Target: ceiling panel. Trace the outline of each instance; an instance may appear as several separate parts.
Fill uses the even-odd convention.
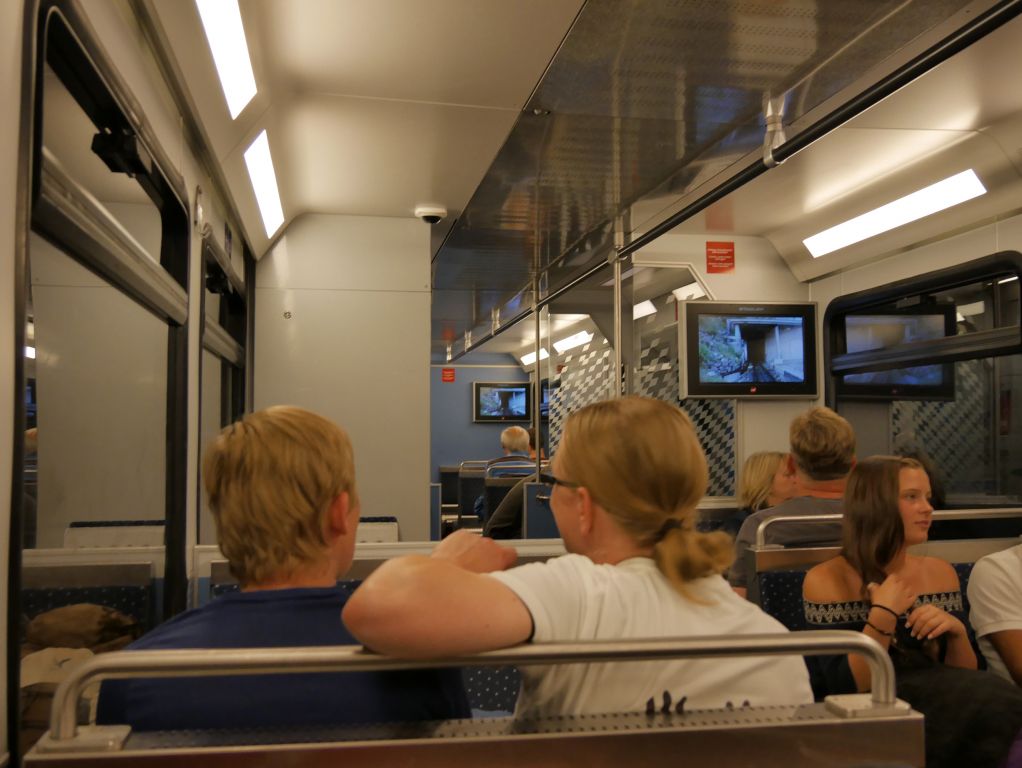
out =
[[[530,281],[539,269],[557,270],[560,262],[584,254],[593,232],[605,242],[614,218],[628,210],[655,220],[702,186],[760,152],[764,132],[761,111],[765,94],[786,94],[786,124],[804,122],[847,87],[863,88],[898,63],[895,55],[927,33],[945,35],[954,29],[954,15],[969,3],[962,0],[838,2],[811,0],[706,2],[679,0],[623,4],[607,0],[588,1],[491,167],[434,261],[434,288],[465,291],[504,288],[510,292]],[[499,232],[515,232],[502,247]],[[728,222],[734,226],[741,211],[733,210]]]
[[[243,9],[265,21],[264,44],[282,74],[300,92],[321,92],[375,98],[519,110],[544,70],[583,2],[579,0],[433,0],[426,2],[390,0],[251,0]]]
[[[267,128],[287,223],[308,211],[346,215],[411,216],[416,203],[437,203],[457,215],[468,201],[582,5],[582,0],[436,0],[426,3],[390,0],[241,0],[241,11],[259,93],[235,121],[231,121],[194,3],[187,0],[138,0],[138,6],[154,23],[158,38],[171,54],[202,132],[224,172],[229,190],[257,259],[270,245],[257,212],[242,155],[256,134]]]
[[[290,103],[284,123],[284,154],[282,162],[292,187],[287,199],[294,210],[361,215],[412,217],[416,204],[435,203],[447,206],[452,217],[467,202],[479,181],[480,169],[487,167],[513,124],[518,111],[451,106],[419,102],[328,96],[305,96]]]

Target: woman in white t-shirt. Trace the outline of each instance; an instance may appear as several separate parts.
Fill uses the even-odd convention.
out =
[[[447,656],[491,650],[522,643],[787,632],[782,625],[733,592],[721,575],[732,559],[730,537],[723,533],[705,534],[694,531],[693,514],[707,487],[707,463],[689,418],[678,408],[655,399],[627,397],[587,406],[569,417],[552,468],[551,508],[569,555],[512,569],[514,551],[468,533],[458,531],[439,544],[431,557],[413,556],[392,559],[375,571],[349,601],[342,616],[352,634],[376,651],[408,657]],[[811,702],[812,696],[804,661],[796,656],[541,666],[523,670],[523,686],[517,709],[520,716],[639,711],[665,707],[710,708]]]

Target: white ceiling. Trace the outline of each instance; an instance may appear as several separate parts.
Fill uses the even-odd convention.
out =
[[[850,266],[878,259],[912,245],[1022,208],[1022,93],[1016,74],[1022,69],[1022,19],[1018,17],[848,123],[673,230],[678,233],[717,232],[767,237],[800,280],[810,280]],[[970,167],[974,168],[988,189],[988,195],[815,260],[801,243],[804,238]]]
[[[269,247],[244,165],[243,152],[259,132],[267,128],[287,223],[306,212],[397,217],[412,216],[416,205],[430,203],[446,206],[450,223],[468,201],[581,7],[581,0],[430,0],[241,0],[241,10],[259,93],[234,122],[230,119],[194,3],[189,0],[146,0],[145,4],[169,44],[216,160],[221,164],[251,246],[259,257]]]

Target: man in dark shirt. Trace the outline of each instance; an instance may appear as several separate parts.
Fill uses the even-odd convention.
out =
[[[750,575],[745,555],[755,542],[757,529],[764,519],[781,516],[800,516],[820,514],[841,514],[843,510],[843,496],[848,476],[855,462],[855,433],[847,420],[828,408],[815,406],[794,419],[789,430],[790,452],[787,458],[789,471],[794,473],[796,496],[774,507],[751,514],[743,523],[735,542],[735,559],[728,576],[732,586],[740,595],[746,595]],[[777,522],[767,530],[767,544],[838,544],[841,537],[841,523],[808,522]]]
[[[241,592],[222,596],[202,608],[181,614],[134,643],[129,650],[350,645],[356,643],[340,619],[349,592],[337,583],[352,564],[359,513],[352,448],[346,433],[327,419],[296,407],[275,407],[249,415],[224,430],[207,452],[202,473],[215,519],[220,547],[241,586]],[[97,722],[128,725],[138,730],[327,726],[340,724],[468,717],[470,712],[458,669],[414,672],[301,674],[111,680],[101,685]]]

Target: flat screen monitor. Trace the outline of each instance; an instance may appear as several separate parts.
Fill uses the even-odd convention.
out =
[[[681,366],[681,396],[701,398],[813,398],[817,396],[816,331],[816,303],[772,303],[691,301],[686,302],[680,325],[680,348],[685,350],[685,364]]]
[[[474,382],[473,387],[473,422],[530,422],[532,414],[529,382]]]
[[[844,316],[843,338],[839,343],[847,353],[852,353],[891,348],[919,341],[953,336],[956,332],[955,308],[951,305],[940,306],[924,305],[906,309]],[[851,374],[838,377],[836,388],[837,395],[849,399],[880,400],[954,400],[954,366],[950,364],[932,364]]]

